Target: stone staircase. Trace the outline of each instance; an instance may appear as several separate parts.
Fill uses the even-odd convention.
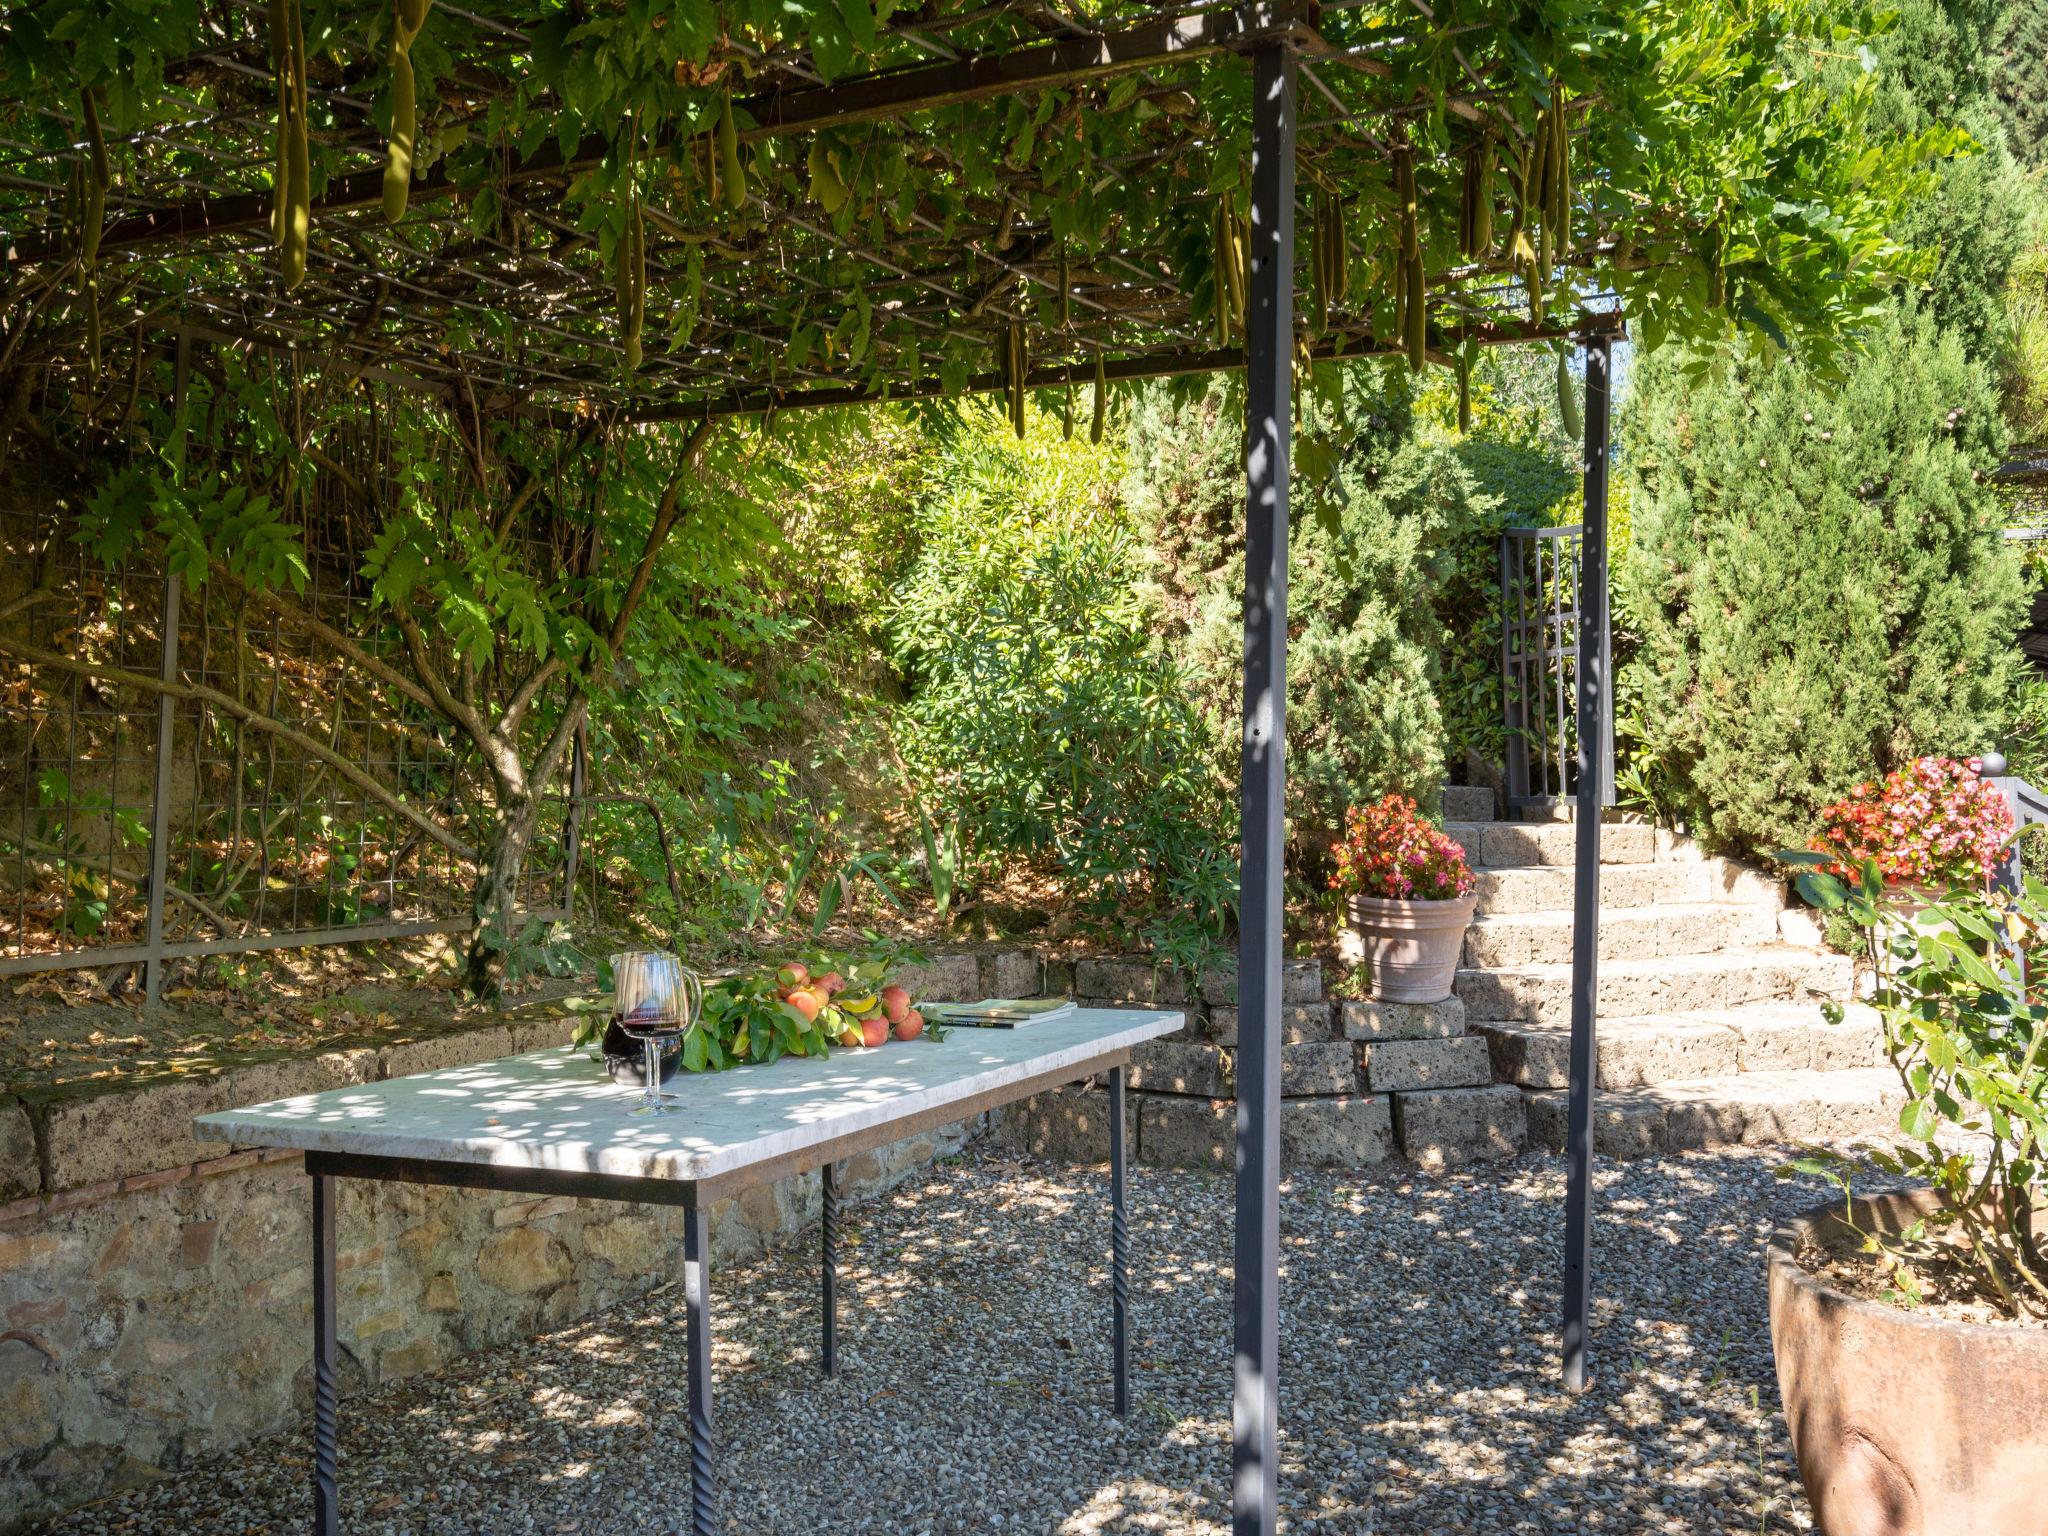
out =
[[[1613,1157],[1880,1131],[1895,1125],[1899,1096],[1873,1013],[1854,1007],[1839,1027],[1825,1023],[1818,1002],[1849,992],[1851,962],[1819,947],[1803,914],[1786,912],[1783,887],[1752,869],[1702,853],[1687,840],[1639,823],[1603,825],[1595,1147]],[[1463,845],[1479,876],[1479,901],[1454,988],[1472,1032],[1487,1040],[1494,1080],[1522,1090],[1531,1142],[1557,1149],[1564,1146],[1570,1010],[1572,910],[1576,829],[1570,823],[1511,823],[1494,819],[1492,791],[1451,787],[1445,792],[1446,831]]]

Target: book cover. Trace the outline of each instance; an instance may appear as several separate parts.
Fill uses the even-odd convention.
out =
[[[1059,1017],[1073,1011],[1074,1005],[1070,999],[994,999],[973,1003],[929,1004],[922,1009],[927,1018],[947,1027],[1019,1028]]]

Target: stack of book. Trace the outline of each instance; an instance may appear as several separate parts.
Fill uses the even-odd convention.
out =
[[[927,1004],[921,1009],[928,1021],[949,1027],[1018,1028],[1060,1017],[1074,1011],[1072,1000],[1054,999],[995,999],[972,1003]]]

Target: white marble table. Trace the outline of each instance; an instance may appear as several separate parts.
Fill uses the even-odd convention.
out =
[[[1125,1212],[1124,1068],[1137,1044],[1178,1031],[1184,1016],[1168,1010],[1082,1010],[1012,1031],[956,1027],[944,1041],[928,1039],[672,1078],[664,1087],[680,1100],[667,1115],[635,1116],[642,1090],[614,1085],[586,1051],[554,1049],[368,1085],[330,1090],[202,1116],[195,1123],[203,1139],[304,1151],[313,1195],[315,1375],[314,1531],[319,1536],[340,1532],[337,1465],[334,1180],[348,1177],[671,1204],[683,1207],[693,1536],[715,1532],[706,1204],[749,1187],[814,1167],[822,1169],[823,1368],[836,1375],[836,1160],[1080,1079],[1106,1072],[1112,1207],[1112,1345],[1116,1412],[1127,1412],[1128,1227]]]

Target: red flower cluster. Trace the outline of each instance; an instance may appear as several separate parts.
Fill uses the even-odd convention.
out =
[[[1346,810],[1346,836],[1332,846],[1336,867],[1328,883],[1333,890],[1385,899],[1449,900],[1469,893],[1477,883],[1461,846],[1421,816],[1412,798],[1391,793],[1373,806]]]
[[[1833,859],[1827,870],[1850,881],[1859,880],[1864,862],[1874,858],[1887,884],[1939,886],[1984,884],[1997,861],[1999,847],[2014,829],[2014,818],[2002,792],[1979,776],[1980,761],[1927,756],[1887,776],[1880,787],[1867,782],[1857,785],[1846,798],[1822,810],[1822,829],[1809,846]]]

